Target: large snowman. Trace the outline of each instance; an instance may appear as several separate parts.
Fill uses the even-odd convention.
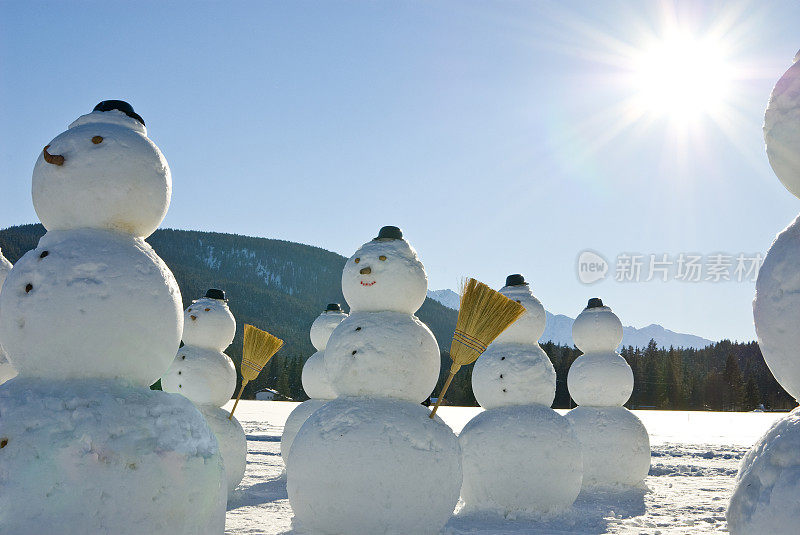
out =
[[[163,391],[182,394],[194,403],[203,415],[217,438],[225,467],[229,496],[241,481],[245,472],[247,448],[246,437],[242,427],[236,418],[228,418],[230,414],[221,407],[230,400],[236,386],[236,369],[231,359],[223,352],[232,342],[235,335],[236,325],[235,319],[228,306],[224,291],[217,289],[209,289],[204,297],[194,301],[184,312],[183,346],[178,351],[169,369],[161,378]]]
[[[312,413],[337,396],[328,378],[324,360],[324,354],[327,343],[333,331],[347,316],[342,310],[338,303],[327,304],[326,310],[319,315],[312,324],[310,331],[310,336],[312,343],[317,350],[304,364],[301,377],[303,388],[310,399],[298,405],[289,416],[285,424],[281,440],[281,455],[285,465],[288,461],[289,453],[293,441],[301,426]]]
[[[796,408],[790,414],[776,422],[745,456],[741,462],[734,491],[727,510],[728,529],[733,534],[769,533],[774,534],[795,534],[800,524],[800,408]],[[800,215],[774,241],[759,272],[753,309],[758,342],[766,362],[776,379],[795,399],[800,400],[800,360],[797,353],[800,336],[798,321],[800,308]],[[772,92],[765,116],[764,132],[768,157],[773,170],[786,188],[796,196],[800,196],[800,60],[799,52],[793,64],[778,82]]]
[[[434,389],[439,375],[440,353],[432,332],[413,315],[426,298],[427,278],[422,264],[398,227],[382,227],[377,238],[363,245],[344,265],[341,288],[350,307],[350,315],[336,327],[326,346],[324,360],[331,384],[339,398],[325,404],[308,418],[294,439],[288,459],[287,488],[297,528],[325,534],[370,535],[378,534],[438,534],[452,514],[458,499],[461,482],[460,448],[455,434],[439,419],[429,419],[429,411],[420,404]]]
[[[18,374],[8,360],[2,345],[2,341],[0,341],[0,385]],[[1,291],[5,278],[12,268],[12,264],[3,255],[0,249],[0,291]]]
[[[537,342],[545,330],[545,309],[520,274],[508,276],[500,293],[522,304],[526,309],[525,314],[500,335],[477,360],[472,373],[472,386],[476,399],[484,409],[465,426],[459,437],[462,450],[463,480],[461,495],[465,505],[462,512],[477,510],[492,511],[504,516],[558,512],[570,506],[580,493],[583,472],[581,446],[568,421],[550,408],[555,395],[556,375],[552,363]]]
[[[566,415],[582,444],[584,472],[583,487],[600,487],[633,486],[642,482],[648,473],[650,465],[650,445],[647,430],[638,418],[623,406],[633,391],[634,380],[631,368],[616,351],[622,339],[622,325],[618,317],[598,298],[592,298],[573,323],[572,332],[574,343],[583,353],[570,367],[567,379],[569,393],[578,406]]]
[[[159,224],[166,213],[172,189],[168,164],[155,144],[147,138],[144,122],[125,101],[104,101],[50,142],[40,154],[33,172],[33,204],[48,233],[10,271],[0,294],[0,338],[18,375],[0,388],[0,532],[9,533],[220,534],[224,529],[226,501],[223,466],[216,439],[198,410],[184,397],[148,389],[168,367],[179,344],[183,321],[180,291],[171,272],[144,240]]]

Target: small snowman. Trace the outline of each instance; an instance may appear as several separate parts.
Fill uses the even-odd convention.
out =
[[[733,535],[758,533],[795,534],[800,522],[800,408],[795,408],[790,414],[774,423],[742,459],[727,513],[728,529]],[[800,401],[800,360],[797,356],[800,333],[797,320],[800,306],[800,215],[778,235],[769,250],[758,275],[753,310],[758,342],[766,362],[774,376],[784,389],[796,399]],[[765,116],[764,132],[768,157],[773,171],[791,193],[800,198],[800,60],[800,51],[794,63],[779,80],[772,92]]]
[[[648,474],[650,465],[650,448],[647,430],[638,418],[623,406],[632,393],[634,381],[631,368],[616,351],[622,339],[622,325],[618,317],[598,298],[592,298],[573,323],[572,334],[575,345],[584,353],[570,367],[567,379],[570,395],[579,406],[566,415],[582,444],[584,472],[583,487],[634,486],[640,484]]]
[[[17,375],[16,371],[7,359],[5,352],[0,341],[0,384],[1,384]],[[13,267],[11,263],[3,256],[1,248],[0,251],[0,290],[2,289],[3,283],[8,273]]]
[[[524,306],[526,313],[501,334],[476,361],[472,375],[472,386],[476,399],[484,409],[465,426],[459,438],[462,450],[463,482],[461,493],[465,512],[479,510],[495,512],[503,516],[558,512],[569,507],[580,493],[583,472],[581,446],[568,421],[550,408],[555,395],[556,375],[552,364],[538,342],[545,329],[545,309],[520,274],[508,276],[500,293]]]
[[[168,163],[147,134],[144,122],[127,102],[105,100],[46,145],[34,166],[32,195],[34,206],[47,231],[34,250],[27,252],[10,271],[0,293],[0,338],[18,375],[0,386],[0,533],[115,533],[221,534],[224,530],[226,498],[223,464],[216,439],[201,415],[188,399],[149,389],[168,367],[179,344],[183,321],[180,290],[170,270],[144,240],[163,221],[171,196],[171,179]]]
[[[301,378],[304,390],[310,399],[298,405],[289,416],[285,424],[281,440],[281,455],[285,465],[287,463],[292,443],[301,426],[312,413],[337,396],[328,378],[324,361],[324,352],[328,341],[333,331],[348,315],[342,311],[341,306],[337,303],[332,303],[316,318],[311,327],[310,336],[312,343],[317,350],[312,356],[307,359],[304,365]]]
[[[194,301],[184,312],[183,346],[179,350],[169,369],[161,378],[162,389],[167,392],[183,394],[196,405],[205,418],[218,441],[226,473],[229,497],[241,481],[245,472],[247,451],[246,436],[240,423],[221,407],[230,400],[236,386],[236,370],[233,362],[223,351],[231,344],[235,335],[236,322],[228,306],[224,291],[217,289],[209,289],[203,298]]]
[[[345,264],[341,285],[351,314],[335,328],[326,346],[323,361],[337,398],[323,405],[305,421],[292,444],[288,460],[287,489],[297,528],[325,534],[371,535],[380,534],[436,535],[451,516],[458,499],[461,482],[460,448],[455,434],[439,419],[429,419],[429,411],[421,405],[435,387],[439,374],[440,354],[434,334],[413,315],[427,297],[427,275],[417,255],[398,227],[383,227],[376,238],[363,245]]]

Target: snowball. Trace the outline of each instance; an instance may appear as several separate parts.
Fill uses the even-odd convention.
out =
[[[440,365],[440,352],[435,338],[427,326],[413,315],[397,312],[358,312],[352,314],[335,329],[326,347],[324,361],[330,382],[339,396],[376,396],[402,399],[419,403],[430,395],[438,380]]]
[[[228,419],[230,412],[218,407],[209,405],[200,405],[198,408],[214,434],[217,440],[225,471],[228,495],[230,495],[242,480],[246,467],[247,446],[245,433],[241,425],[235,417]]]
[[[550,407],[554,398],[556,385],[556,374],[550,359],[538,344],[529,345],[511,344],[500,344],[495,342],[477,359],[472,372],[472,388],[478,404],[487,409],[512,405],[526,405],[534,403]]]
[[[310,398],[317,399],[324,399],[328,400],[337,397],[336,393],[328,377],[326,367],[325,369],[324,351],[320,350],[307,359],[302,370],[301,379],[304,391]]]
[[[623,485],[632,486],[641,483],[649,472],[650,460],[650,449],[648,433],[641,421],[632,413],[623,407],[600,407],[580,406],[567,413],[566,417],[582,445],[583,463],[584,470],[583,487],[612,486]]]
[[[0,289],[2,289],[3,283],[8,274],[11,270],[13,266],[12,266],[11,262],[6,259],[3,255],[0,248]]]
[[[581,445],[567,420],[547,406],[532,404],[497,408],[478,413],[464,428],[459,437],[462,450],[463,482],[461,495],[465,505],[462,511],[487,510],[505,516],[509,514],[554,513],[569,507],[580,493],[582,478],[582,462]]]
[[[797,354],[797,349],[800,345],[800,331],[797,327],[797,318],[800,313],[800,243],[800,216],[778,235],[767,254],[759,271],[756,286],[756,293],[753,305],[754,319],[759,345],[765,360],[775,378],[787,392],[796,399],[800,399],[800,359]]]
[[[728,530],[733,534],[745,534],[766,533],[783,534],[796,533],[798,528],[798,512],[800,508],[800,408],[796,408],[792,413],[774,423],[764,436],[752,447],[742,460],[737,477],[736,485],[727,510]]]
[[[221,299],[203,298],[194,301],[184,312],[184,326],[182,338],[184,344],[215,349],[222,351],[231,344],[235,335],[236,322],[226,302]]]
[[[83,228],[110,229],[145,237],[153,233],[165,216],[171,196],[171,177],[168,163],[157,146],[147,138],[143,125],[118,110],[95,112],[83,116],[72,124],[69,129],[52,140],[47,150],[50,154],[64,156],[63,166],[47,163],[41,153],[33,170],[32,192],[34,207],[43,225],[49,230],[61,230]],[[101,138],[101,143],[92,142]]]
[[[312,414],[302,426],[291,447],[287,477],[287,489],[296,528],[326,534],[371,535],[379,534],[428,535],[438,534],[453,513],[461,485],[461,453],[458,440],[449,427],[439,419],[430,420],[428,409],[416,403],[384,399],[340,399],[330,402]]]
[[[180,290],[171,272],[149,245],[139,238],[104,230],[83,229],[71,231],[50,231],[42,237],[36,249],[25,254],[10,272],[0,294],[0,338],[11,363],[21,375],[60,378],[94,377],[99,378],[122,378],[147,387],[156,381],[169,366],[179,345],[183,321]]]
[[[620,355],[614,352],[596,352],[584,354],[574,361],[568,371],[567,382],[569,393],[573,400],[579,405],[602,406],[622,406],[629,398],[632,393],[634,384],[634,377],[630,366]]]
[[[197,409],[184,397],[108,380],[60,380],[17,377],[0,387],[0,435],[7,442],[0,452],[0,524],[6,533],[112,533],[116,535],[138,535],[144,533],[196,534],[220,534],[224,530],[226,502],[223,462],[213,434]]]
[[[494,340],[496,343],[537,344],[545,329],[546,322],[545,309],[541,303],[532,293],[528,284],[506,286],[501,289],[500,293],[526,307],[526,312]]]
[[[161,386],[164,391],[182,394],[195,403],[200,404],[209,404],[219,408],[230,400],[235,390],[237,377],[234,363],[228,356],[218,350],[186,345],[179,349],[172,363],[167,371],[161,378]]]
[[[413,314],[424,302],[427,292],[427,276],[415,250],[404,239],[382,240],[375,239],[365,244],[346,262],[342,276],[342,288],[344,296],[350,306],[351,313],[358,311],[379,311],[388,310]]]
[[[774,87],[765,113],[764,128],[764,135],[769,162],[776,175],[786,188],[796,197],[800,197],[800,62],[795,62],[784,74]]]
[[[310,331],[310,337],[313,345],[319,351],[324,351],[328,341],[333,331],[348,315],[340,311],[325,311],[318,316],[312,324]]]
[[[584,353],[599,351],[615,351],[621,342],[623,334],[622,325],[618,317],[613,313],[609,307],[585,308],[574,321],[572,328],[572,334],[575,345]]]
[[[280,445],[280,451],[284,464],[288,464],[289,454],[293,442],[297,434],[302,426],[311,414],[326,404],[329,400],[319,399],[311,399],[299,404],[290,414],[285,423]]]

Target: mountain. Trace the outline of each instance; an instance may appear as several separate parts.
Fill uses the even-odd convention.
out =
[[[621,346],[646,347],[651,339],[660,347],[677,347],[700,349],[712,344],[714,342],[695,335],[679,333],[669,330],[657,324],[653,324],[640,329],[630,326],[623,326],[623,338]],[[574,319],[564,315],[555,315],[546,311],[546,327],[543,335],[540,339],[541,344],[550,341],[556,344],[573,346],[571,331]],[[459,305],[459,297],[457,293],[449,289],[442,290],[428,290],[428,297],[436,300],[445,306],[457,310]]]
[[[347,258],[317,247],[286,241],[219,233],[163,229],[159,229],[147,240],[172,271],[181,289],[184,308],[212,287],[225,290],[232,311],[237,320],[237,331],[233,344],[225,351],[238,366],[241,361],[242,333],[244,322],[266,330],[283,339],[285,344],[257,380],[249,383],[245,389],[245,398],[262,388],[280,386],[279,391],[292,393],[292,397],[304,398],[300,378],[300,371],[305,360],[316,351],[309,340],[310,325],[328,303],[337,302],[347,309],[341,289],[341,273]],[[0,231],[0,249],[10,261],[15,262],[27,251],[34,248],[45,230],[41,224],[11,227]],[[444,349],[448,349],[458,313],[431,299],[426,300],[417,315],[432,331]],[[279,384],[283,380],[290,384]]]

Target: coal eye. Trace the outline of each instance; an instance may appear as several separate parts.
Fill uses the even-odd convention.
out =
[[[360,261],[360,258],[355,258],[354,262],[357,263],[361,262]]]
[[[379,260],[384,261],[388,258],[387,257],[383,255],[381,255],[380,257],[379,255]]]
[[[102,143],[103,139],[103,137],[98,135],[93,137],[92,136],[91,140],[93,144],[98,144]]]
[[[206,308],[204,309],[206,312],[210,311],[210,308]]]

